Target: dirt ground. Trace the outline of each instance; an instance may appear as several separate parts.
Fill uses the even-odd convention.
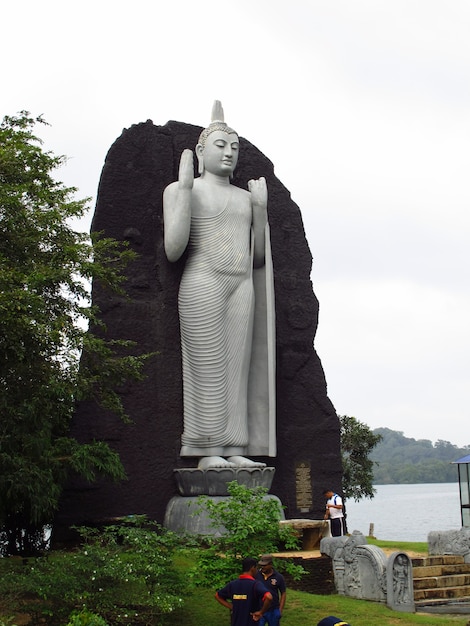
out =
[[[275,557],[303,558],[307,559],[314,558],[318,558],[322,556],[319,550],[314,550],[312,551],[305,551],[285,552],[279,553],[272,555]],[[410,551],[406,551],[406,553],[410,558],[427,556],[426,554]],[[389,548],[380,548],[386,555],[387,557],[391,554],[397,550]]]

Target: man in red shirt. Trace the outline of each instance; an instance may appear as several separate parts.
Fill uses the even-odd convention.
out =
[[[272,601],[272,596],[263,583],[255,579],[257,571],[257,560],[252,558],[245,558],[242,562],[242,573],[238,579],[233,580],[217,592],[215,596],[216,600],[232,612],[232,626],[249,626],[259,621],[260,619],[269,608]]]

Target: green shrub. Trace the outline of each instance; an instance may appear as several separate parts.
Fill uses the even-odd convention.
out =
[[[173,553],[179,541],[177,536],[155,524],[138,521],[107,527],[103,530],[84,528],[79,529],[83,542],[81,548],[71,553],[54,553],[49,557],[30,559],[24,567],[12,569],[11,575],[0,581],[0,594],[9,599],[19,610],[32,614],[34,624],[46,616],[48,625],[63,624],[72,611],[85,609],[103,616],[114,625],[123,624],[144,624],[178,610],[183,605],[182,596],[185,592],[185,584],[174,568],[172,562]]]
[[[85,609],[79,612],[75,612],[71,614],[69,621],[66,626],[108,626],[107,622],[103,618],[96,614]]]
[[[292,550],[299,550],[299,539],[291,527],[280,525],[281,513],[279,501],[267,498],[267,491],[264,487],[249,488],[232,480],[227,486],[230,498],[217,502],[206,496],[200,496],[201,513],[205,508],[215,531],[222,528],[226,531],[220,536],[205,538],[208,544],[207,548],[199,553],[196,565],[189,573],[195,585],[218,587],[239,575],[241,559],[245,557],[258,558],[261,554],[276,552],[281,549]],[[297,579],[305,572],[303,568],[284,559],[275,566],[280,567]]]

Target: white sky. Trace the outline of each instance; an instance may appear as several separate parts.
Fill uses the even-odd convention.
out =
[[[326,373],[329,395],[339,413],[351,415],[372,427],[388,427],[418,439],[445,440],[461,446],[469,444],[470,370],[470,216],[470,3],[462,0],[238,0],[229,3],[213,0],[122,1],[118,0],[24,0],[20,3],[7,0],[0,9],[2,74],[0,85],[1,116],[24,109],[43,116],[53,126],[42,133],[46,148],[71,158],[58,177],[94,200],[106,152],[124,128],[148,119],[163,125],[170,119],[207,126],[213,99],[222,99],[227,122],[264,152],[274,164],[276,173],[300,208],[314,261],[311,280],[320,303],[320,323],[315,344]],[[83,227],[88,229],[93,209]]]

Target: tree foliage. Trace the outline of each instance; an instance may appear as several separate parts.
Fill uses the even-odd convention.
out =
[[[33,132],[37,124],[45,124],[41,117],[34,118],[24,111],[14,117],[6,116],[0,126],[0,527],[9,553],[32,551],[35,540],[42,536],[42,527],[51,522],[67,473],[73,469],[92,481],[97,474],[105,474],[115,479],[123,479],[124,471],[116,453],[101,441],[82,445],[69,436],[70,420],[76,401],[90,397],[123,417],[124,411],[116,389],[127,377],[139,378],[145,357],[135,357],[130,352],[130,343],[123,341],[108,342],[103,338],[86,332],[87,323],[99,325],[96,308],[91,303],[88,286],[91,280],[98,280],[107,288],[123,292],[122,270],[133,257],[133,252],[114,240],[98,237],[91,241],[89,235],[72,230],[71,219],[83,217],[89,199],[73,199],[77,190],[55,180],[53,172],[65,163],[65,158],[43,150],[41,141]],[[87,354],[86,367],[78,368],[82,350]]]
[[[374,484],[406,484],[454,482],[458,480],[457,468],[451,462],[469,454],[470,446],[458,447],[447,441],[439,440],[435,443],[426,439],[417,439],[405,437],[403,433],[386,428],[378,428],[373,432],[383,437],[371,454],[371,458],[374,462]]]
[[[352,498],[357,501],[364,497],[373,498],[375,491],[373,487],[374,463],[370,457],[371,452],[381,439],[381,435],[376,434],[365,424],[353,417],[344,415],[340,416],[341,448],[343,471],[342,489],[345,498]]]

